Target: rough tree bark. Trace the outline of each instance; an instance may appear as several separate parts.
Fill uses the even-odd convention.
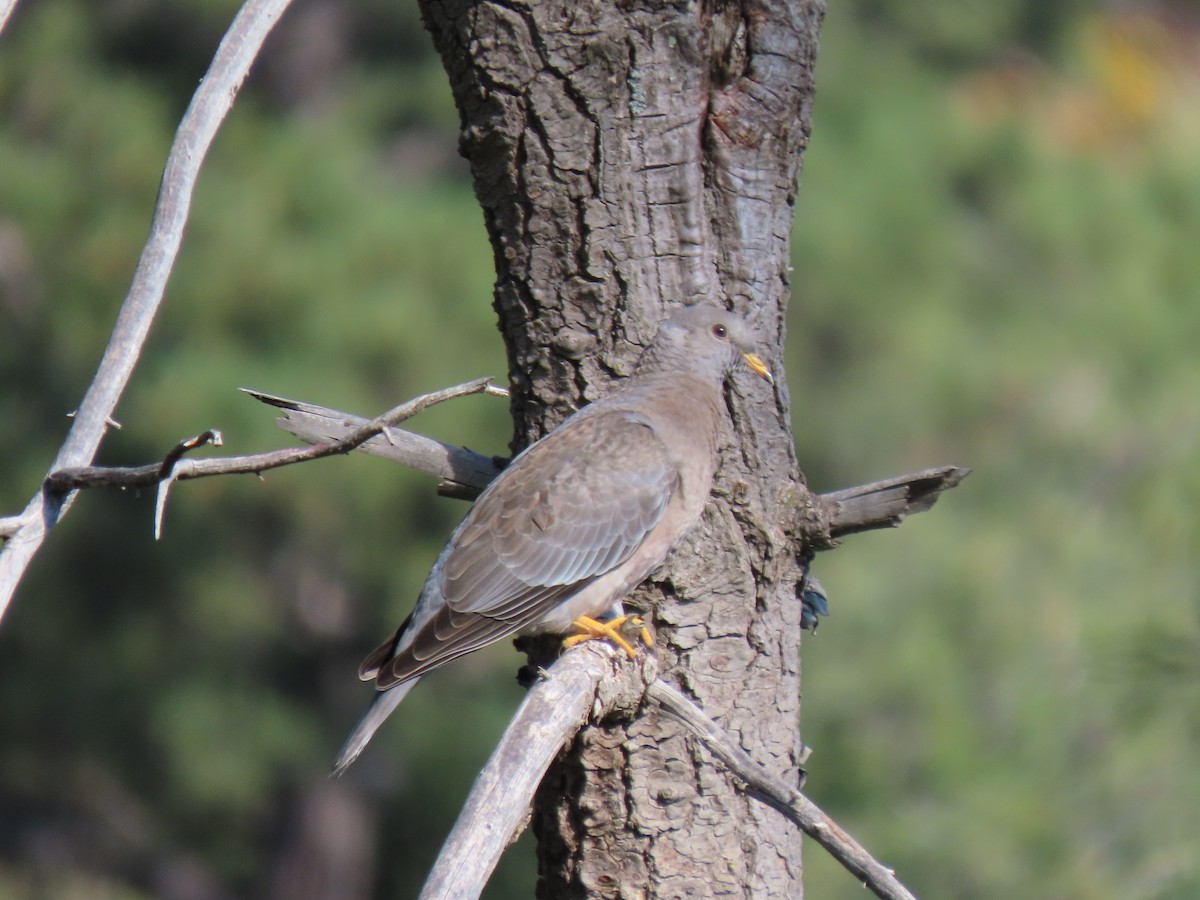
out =
[[[800,602],[803,552],[789,527],[808,498],[793,449],[782,360],[794,191],[809,128],[813,66],[823,4],[817,0],[713,0],[689,3],[486,0],[422,0],[423,14],[445,64],[462,121],[461,148],[470,165],[496,259],[495,305],[509,353],[517,450],[628,372],[658,320],[676,303],[708,298],[747,313],[765,334],[778,381],[772,398],[765,389],[729,391],[730,426],[715,494],[701,526],[633,602],[652,612],[664,675],[689,693],[771,771],[794,782],[798,771]],[[800,833],[774,812],[743,797],[667,717],[648,711],[635,720],[586,729],[545,780],[533,818],[539,842],[539,897],[801,896]]]

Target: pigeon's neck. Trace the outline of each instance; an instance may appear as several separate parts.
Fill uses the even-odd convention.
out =
[[[683,378],[704,383],[713,391],[720,392],[726,373],[703,363],[704,361],[675,352],[666,353],[653,346],[642,357],[634,374],[634,380],[649,382],[664,380],[672,381]]]
[[[710,449],[714,451],[722,415],[722,390],[723,382],[693,371],[676,371],[639,371],[618,390],[611,400],[612,404],[632,410],[653,408],[660,428],[671,435],[677,446],[706,442],[713,445]]]
[[[639,371],[622,386],[623,391],[645,397],[658,396],[684,397],[699,403],[709,403],[715,406],[719,404],[723,391],[724,378],[715,378],[708,372],[675,369],[671,371]]]

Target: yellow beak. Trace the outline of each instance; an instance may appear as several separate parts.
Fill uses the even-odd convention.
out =
[[[753,353],[745,353],[744,358],[747,365],[753,372],[768,382],[773,384],[773,378],[769,369],[761,357]]]

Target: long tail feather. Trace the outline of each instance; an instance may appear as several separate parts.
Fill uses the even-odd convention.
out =
[[[395,709],[421,678],[417,677],[377,694],[367,711],[346,740],[337,757],[333,772],[334,776],[339,776],[354,762],[383,722]]]

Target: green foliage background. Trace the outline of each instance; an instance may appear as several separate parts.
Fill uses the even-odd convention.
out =
[[[822,491],[948,461],[975,468],[963,486],[898,532],[860,536],[817,561],[834,612],[805,647],[805,740],[814,747],[808,791],[923,897],[1191,898],[1200,895],[1200,579],[1197,575],[1200,412],[1200,157],[1198,33],[1168,4],[1152,14],[1108,5],[857,0],[831,7],[821,45],[814,133],[799,194],[788,370],[798,450],[811,484]],[[177,486],[158,545],[150,539],[152,498],[94,491],[80,500],[41,554],[0,634],[0,898],[412,897],[481,762],[518,699],[509,647],[474,655],[422,685],[347,779],[327,781],[328,761],[367,698],[352,674],[360,656],[399,622],[463,505],[434,497],[429,483],[377,460],[350,458],[249,478]],[[371,0],[351,7],[311,0],[289,13],[206,163],[180,260],[144,358],[101,454],[106,463],[148,462],[182,437],[216,426],[238,454],[281,445],[269,413],[235,390],[244,385],[366,413],[477,375],[506,373],[489,303],[491,262],[480,215],[454,148],[456,115],[413,8]],[[235,2],[22,3],[0,42],[0,511],[17,512],[38,484],[92,373],[145,236],[162,163],[176,125]],[[425,415],[418,428],[485,452],[504,452],[510,430],[503,402],[471,397]],[[805,858],[810,898],[860,897],[863,889],[813,847]],[[509,854],[488,896],[532,895],[528,847]]]

